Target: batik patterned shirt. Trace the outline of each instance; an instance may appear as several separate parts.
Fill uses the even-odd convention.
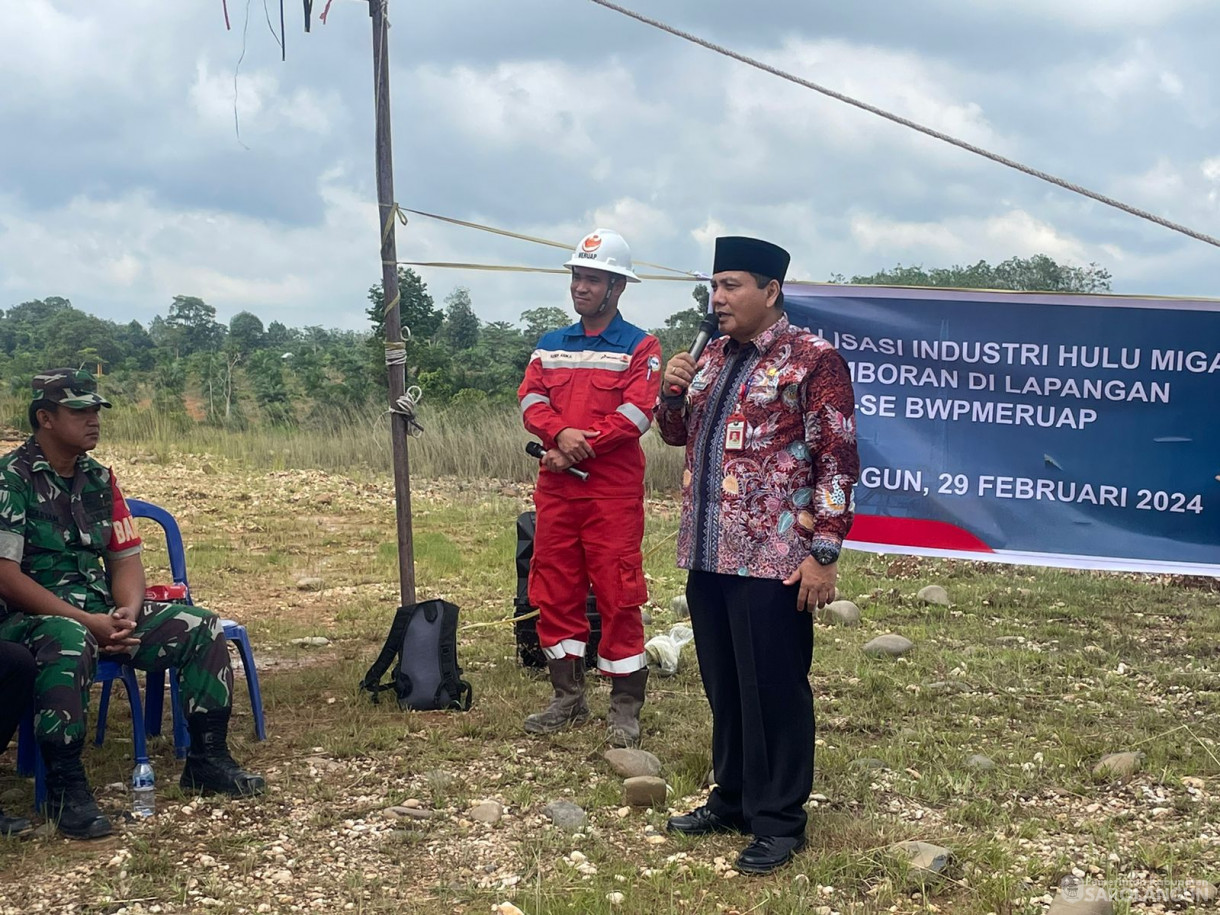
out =
[[[725,336],[708,344],[687,394],[679,398],[660,397],[654,411],[659,433],[667,443],[686,446],[678,552],[678,566],[692,570],[781,580],[793,573],[818,541],[839,546],[852,525],[852,490],[859,473],[854,414],[854,396],[847,365],[837,351],[821,337],[790,325],[785,315],[755,339],[742,345]],[[725,449],[729,422],[743,420],[744,442],[739,450]]]

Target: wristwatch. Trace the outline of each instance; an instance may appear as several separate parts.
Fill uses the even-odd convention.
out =
[[[810,551],[812,557],[821,565],[825,566],[837,562],[841,549],[839,545],[825,541],[818,541],[813,544]]]

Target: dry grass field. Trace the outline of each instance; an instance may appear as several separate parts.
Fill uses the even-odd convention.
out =
[[[339,466],[342,441],[320,439],[293,445],[108,441],[98,455],[114,464],[127,493],[169,507],[183,526],[196,601],[247,624],[259,659],[269,731],[266,743],[254,742],[244,685],[236,700],[236,754],[267,776],[272,789],[263,799],[245,802],[182,796],[169,738],[153,742],[159,812],[147,822],[126,819],[131,748],[124,700],[113,702],[107,743],[85,754],[102,805],[120,821],[116,836],[90,844],[39,836],[0,843],[0,913],[342,912],[489,913],[510,902],[525,913],[1041,913],[1066,874],[1126,889],[1116,912],[1184,910],[1183,881],[1220,876],[1220,594],[1213,581],[1076,573],[848,553],[840,592],[864,611],[860,627],[817,626],[814,672],[819,744],[807,850],[793,865],[760,879],[731,871],[741,839],[720,836],[698,841],[663,834],[665,817],[700,803],[709,764],[710,720],[689,646],[677,677],[653,677],[643,717],[645,748],[659,756],[669,788],[668,809],[624,808],[621,779],[607,766],[599,721],[553,738],[530,738],[519,725],[549,694],[545,684],[515,662],[511,624],[515,516],[529,506],[528,461],[517,474],[481,469],[442,477],[426,453],[414,482],[414,531],[419,595],[451,599],[463,609],[459,657],[476,695],[469,713],[418,713],[369,702],[355,687],[380,646],[398,600],[392,485],[376,459]],[[685,577],[673,564],[674,501],[651,498],[645,546],[651,594],[649,635],[669,630]],[[912,869],[888,848],[903,839],[931,842],[953,852],[947,871],[935,878]],[[10,813],[30,810],[32,786],[15,775],[13,751],[0,758],[0,797]],[[860,651],[867,640],[893,631],[916,645],[904,658],[870,659]],[[1099,758],[1119,750],[1143,753],[1138,771],[1124,779],[1092,773]],[[588,822],[575,834],[554,827],[542,808],[558,799],[583,807]],[[166,577],[164,548],[146,524],[150,581]],[[925,605],[915,594],[929,583],[945,587],[952,606]],[[503,808],[498,822],[479,822],[470,810],[491,799]],[[609,689],[597,683],[591,703],[603,714]],[[519,432],[487,452],[519,451]]]

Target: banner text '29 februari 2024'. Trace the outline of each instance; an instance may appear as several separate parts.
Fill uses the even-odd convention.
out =
[[[789,284],[784,291],[789,320],[826,338],[848,362],[855,392],[861,475],[855,494],[857,517],[847,546],[865,550],[1066,567],[1220,575],[1220,301],[904,288]]]

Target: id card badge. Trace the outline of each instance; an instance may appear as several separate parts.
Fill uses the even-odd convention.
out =
[[[726,426],[725,451],[740,451],[744,448],[745,440],[745,418],[739,412],[728,417]]]

